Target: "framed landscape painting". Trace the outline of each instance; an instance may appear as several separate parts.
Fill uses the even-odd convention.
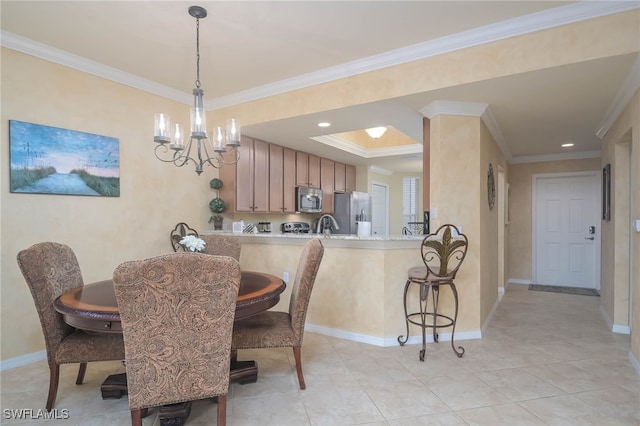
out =
[[[9,120],[10,149],[10,192],[15,193],[81,195],[94,196],[119,197],[120,193],[119,176],[119,140],[116,138],[13,120]]]

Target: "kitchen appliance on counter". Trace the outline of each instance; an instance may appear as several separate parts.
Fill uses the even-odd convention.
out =
[[[333,232],[339,234],[358,234],[357,225],[358,222],[371,222],[371,198],[369,193],[355,191],[347,193],[338,193],[334,194],[334,216],[340,228]]]
[[[281,224],[281,233],[311,233],[311,228],[309,223],[305,222],[286,222]]]
[[[262,222],[258,222],[258,224],[257,228],[259,233],[271,233],[271,222],[261,221]]]
[[[318,213],[322,212],[322,198],[323,194],[322,190],[313,188],[303,187],[296,187],[296,212],[314,213]]]

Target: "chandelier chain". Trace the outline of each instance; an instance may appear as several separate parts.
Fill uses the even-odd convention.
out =
[[[195,82],[196,88],[200,88],[200,78],[199,80],[200,72],[200,58],[199,37],[199,18],[197,18],[196,21],[196,80]]]

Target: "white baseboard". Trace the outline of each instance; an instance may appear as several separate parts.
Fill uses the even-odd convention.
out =
[[[533,284],[533,282],[532,280],[520,279],[510,278],[507,283],[508,284],[524,284],[526,285]]]
[[[305,324],[305,331],[313,332],[324,335],[367,344],[384,347],[390,347],[399,345],[397,337],[385,338],[372,336],[321,326],[310,324]],[[480,330],[474,330],[476,331],[456,332],[455,336],[455,340],[465,340],[482,339],[482,334]],[[409,337],[407,344],[422,344],[422,339],[421,335]],[[439,341],[447,341],[451,339],[451,333],[439,333]],[[432,333],[427,333],[427,342],[433,342],[433,338]]]
[[[496,311],[501,299],[501,298],[500,294],[498,298],[495,302],[487,318],[481,327],[481,335],[485,334],[488,327]],[[503,292],[504,294],[504,289]]]
[[[3,371],[26,365],[43,360],[47,360],[46,351],[44,350],[32,353],[20,356],[6,360],[0,362],[0,371]]]
[[[607,325],[608,329],[615,333],[620,334],[625,334],[629,335],[631,332],[629,325],[623,325],[615,324],[611,319],[601,305],[598,310],[605,321]]]
[[[640,378],[640,362],[634,355],[630,350],[629,352],[629,358],[630,362],[636,371],[636,372]]]

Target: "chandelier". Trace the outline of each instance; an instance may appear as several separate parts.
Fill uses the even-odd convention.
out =
[[[239,159],[239,151],[241,132],[241,127],[235,119],[227,119],[226,128],[220,127],[215,127],[211,140],[207,137],[206,122],[206,113],[203,103],[203,91],[200,86],[199,20],[207,16],[207,11],[199,6],[191,6],[188,10],[189,14],[196,19],[196,74],[195,87],[193,91],[194,100],[190,115],[191,121],[190,135],[187,144],[184,143],[184,130],[181,124],[172,125],[169,114],[159,113],[155,114],[154,123],[154,140],[157,144],[155,148],[155,155],[160,161],[172,163],[177,167],[181,167],[191,162],[195,165],[195,170],[198,175],[202,173],[205,163],[219,169],[223,164],[235,164]]]

